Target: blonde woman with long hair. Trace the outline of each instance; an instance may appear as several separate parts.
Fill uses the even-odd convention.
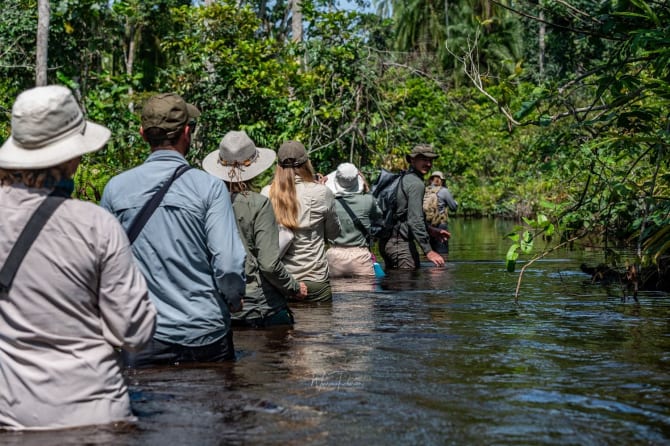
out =
[[[328,188],[315,180],[315,174],[304,145],[296,141],[287,141],[281,145],[278,151],[278,162],[273,182],[262,191],[269,197],[278,223],[293,232],[294,236],[282,259],[286,268],[297,280],[306,284],[308,293],[304,301],[319,302],[328,301],[332,299],[325,245],[325,240],[337,237],[340,232],[340,224],[336,213],[334,195]]]

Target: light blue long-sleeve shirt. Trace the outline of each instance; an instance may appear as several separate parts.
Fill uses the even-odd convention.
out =
[[[245,251],[239,236],[228,190],[222,181],[199,169],[190,169],[174,182],[132,246],[133,252],[148,285],[150,296],[158,311],[155,340],[189,346],[207,345],[217,341],[227,334],[230,328],[230,316],[229,305],[237,306],[245,291],[244,263]],[[188,163],[180,153],[172,150],[159,150],[152,153],[143,164],[112,178],[106,186],[100,205],[117,217],[126,231],[142,207],[179,166]]]

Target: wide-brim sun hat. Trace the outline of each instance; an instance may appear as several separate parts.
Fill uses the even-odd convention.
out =
[[[243,131],[229,131],[222,139],[219,145],[219,149],[210,153],[202,160],[202,168],[209,173],[228,182],[243,182],[254,178],[272,166],[276,158],[276,153],[271,149],[257,147],[247,134]]]
[[[338,166],[336,170],[328,174],[325,185],[337,196],[362,193],[365,187],[364,181],[355,165],[348,163],[343,163]]]
[[[32,88],[21,93],[12,106],[11,135],[0,148],[0,168],[17,170],[24,169],[34,170],[56,166],[85,154],[99,150],[107,143],[111,134],[110,130],[103,126],[86,120],[80,107],[69,89],[62,86],[53,85]]]

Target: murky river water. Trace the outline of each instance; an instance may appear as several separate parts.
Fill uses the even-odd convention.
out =
[[[241,331],[234,335],[240,358],[235,364],[173,367],[143,370],[130,375],[134,408],[139,418],[135,425],[88,428],[58,432],[0,435],[0,444],[19,445],[109,444],[122,445],[222,445],[227,444],[338,445],[443,444],[466,445],[588,445],[670,444],[670,295],[641,292],[639,304],[621,298],[622,288],[591,285],[578,268],[580,262],[598,263],[599,253],[561,251],[533,264],[525,273],[518,305],[513,302],[518,274],[506,274],[503,260],[508,244],[501,239],[511,222],[453,219],[450,261],[442,270],[428,267],[417,273],[391,274],[380,283],[347,280],[334,282],[335,296],[332,305],[295,307],[296,325],[293,330]]]

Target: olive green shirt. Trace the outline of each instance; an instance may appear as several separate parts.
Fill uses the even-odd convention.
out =
[[[287,297],[297,294],[299,290],[299,284],[287,271],[279,258],[278,226],[270,201],[265,197],[255,192],[248,191],[232,195],[233,208],[237,222],[239,234],[247,250],[245,269],[247,279],[243,310],[232,315],[232,320],[247,320],[268,317],[287,307]]]
[[[399,213],[406,213],[406,218],[400,221],[396,224],[396,228],[402,237],[407,240],[416,240],[425,254],[432,250],[423,208],[423,200],[425,189],[423,178],[413,169],[410,169],[407,174],[403,176],[398,192],[397,199],[398,206],[397,207]]]
[[[333,246],[360,247],[369,248],[366,238],[366,235],[360,230],[343,206],[342,202],[346,203],[354,214],[361,222],[366,229],[370,232],[371,223],[381,219],[381,212],[374,197],[369,194],[347,194],[336,198],[336,210],[341,226],[341,230],[338,236],[334,239],[330,241]]]

